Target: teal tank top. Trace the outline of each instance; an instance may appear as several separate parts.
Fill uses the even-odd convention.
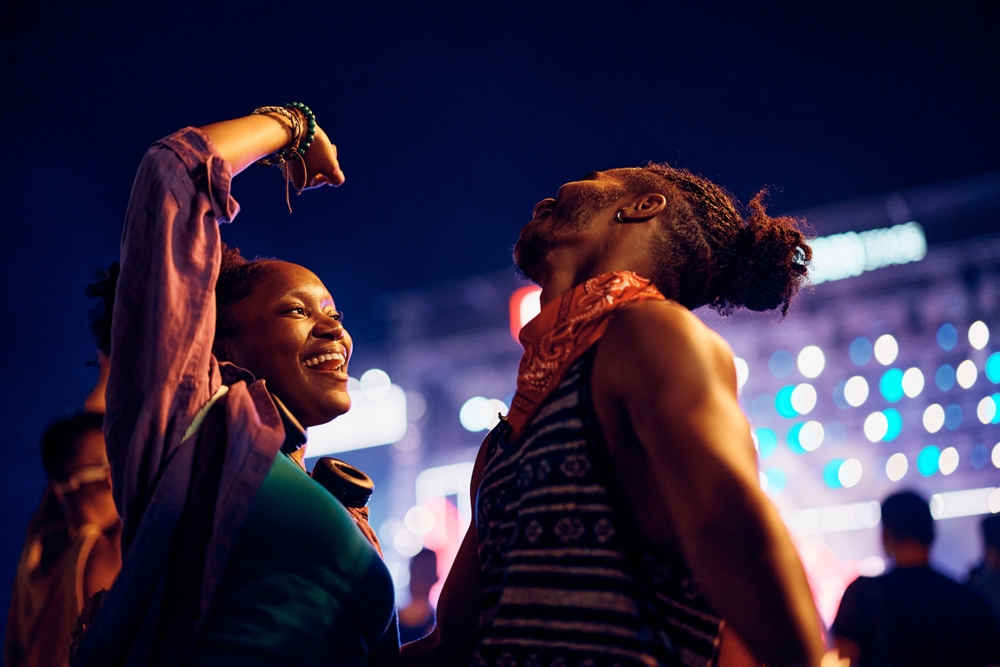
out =
[[[335,665],[367,667],[369,653],[387,630],[394,611],[393,583],[385,565],[341,503],[286,456],[279,453],[254,499],[221,578],[205,624],[186,662],[190,667],[254,667]]]

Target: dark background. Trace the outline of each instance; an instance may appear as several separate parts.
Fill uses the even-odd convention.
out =
[[[185,125],[200,125],[249,113],[256,105],[307,102],[340,150],[348,183],[293,199],[294,215],[287,214],[278,174],[254,166],[232,188],[244,211],[222,235],[250,255],[266,254],[305,264],[326,280],[357,342],[356,369],[385,334],[378,295],[508,267],[510,245],[536,202],[587,171],[656,160],[693,169],[726,186],[744,201],[763,185],[773,186],[772,207],[780,212],[978,174],[1000,169],[1000,4],[993,2],[907,3],[425,2],[60,2],[5,0],[0,6],[0,98],[2,223],[0,401],[3,433],[0,472],[0,614],[4,615],[24,528],[45,483],[36,444],[48,421],[78,409],[96,377],[83,288],[96,270],[114,259],[134,170],[150,142]]]

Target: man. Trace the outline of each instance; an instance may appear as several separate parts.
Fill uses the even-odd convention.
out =
[[[515,262],[541,288],[542,313],[520,333],[525,350],[510,415],[485,439],[471,481],[476,521],[466,537],[442,591],[435,633],[404,650],[404,665],[575,667],[735,664],[736,657],[750,660],[736,633],[757,659],[771,665],[819,665],[823,650],[819,624],[804,572],[777,512],[761,492],[750,431],[737,403],[735,370],[729,346],[689,312],[706,303],[726,313],[738,307],[785,310],[804,276],[811,253],[793,220],[767,217],[759,194],[744,220],[728,195],[712,183],[683,170],[652,164],[641,168],[594,172],[539,203],[515,247]]]
[[[972,590],[978,594],[989,603],[996,619],[1000,624],[1000,514],[994,514],[986,517],[982,520],[981,525],[984,547],[984,556],[983,563],[971,571],[966,585]]]
[[[846,590],[832,628],[841,657],[850,657],[852,665],[945,665],[957,667],[981,667],[988,664],[1000,664],[1000,632],[987,604],[973,593],[929,567],[929,550],[934,538],[934,524],[926,501],[913,492],[902,492],[890,496],[882,502],[882,540],[886,554],[894,561],[894,570],[875,578],[859,577]]]

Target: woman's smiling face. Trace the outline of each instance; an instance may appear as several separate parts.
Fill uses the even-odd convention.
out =
[[[313,426],[327,422],[348,411],[352,403],[347,389],[348,363],[352,349],[352,340],[342,324],[341,317],[328,291],[316,275],[299,265],[275,261],[268,263],[264,273],[256,282],[250,295],[230,307],[229,314],[239,325],[239,333],[228,339],[216,341],[216,348],[220,356],[248,370],[259,379],[264,379],[270,391],[280,398],[304,426]]]

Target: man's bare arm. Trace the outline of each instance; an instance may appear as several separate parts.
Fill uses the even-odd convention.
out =
[[[776,510],[760,489],[749,428],[737,404],[735,372],[728,346],[688,311],[670,302],[648,302],[629,307],[617,313],[600,345],[594,369],[594,402],[608,439],[618,478],[629,481],[627,494],[641,526],[657,543],[680,547],[714,608],[725,617],[758,658],[772,667],[783,665],[819,665],[823,651],[818,618],[802,566]]]

